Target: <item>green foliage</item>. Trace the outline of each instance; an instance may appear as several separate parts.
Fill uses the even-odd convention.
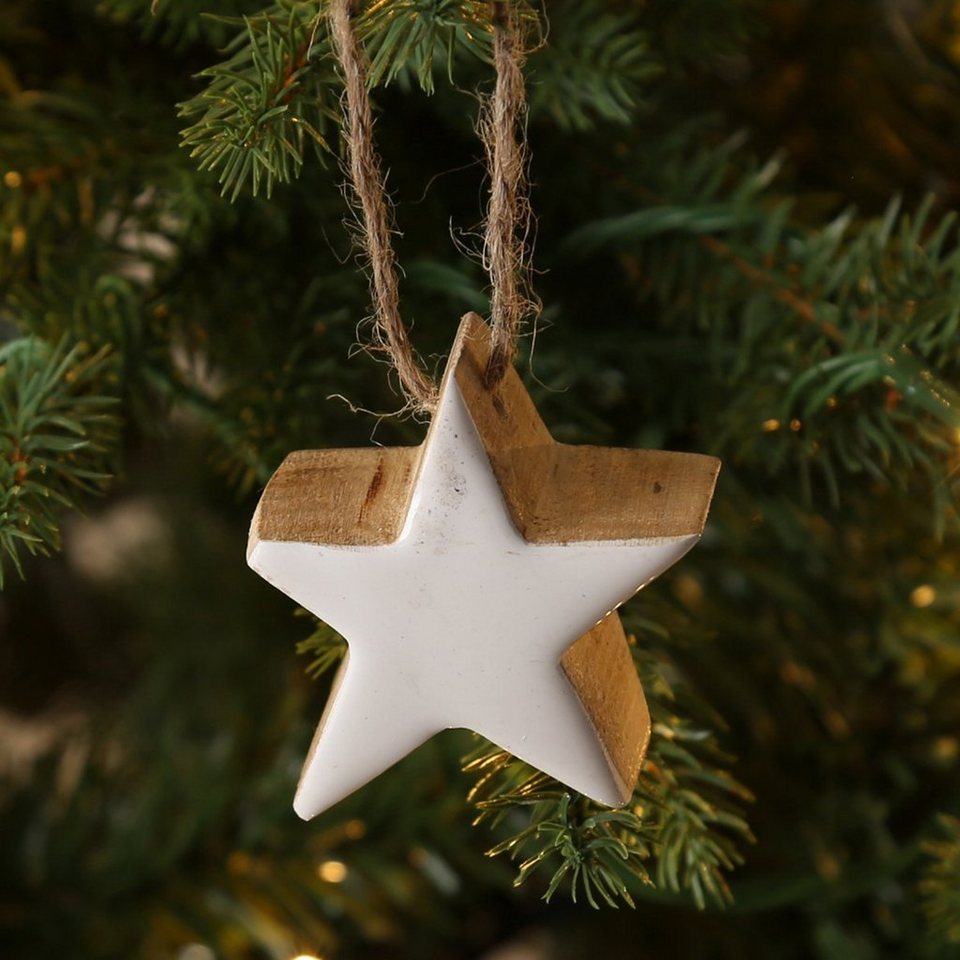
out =
[[[142,566],[134,555],[124,570],[138,614],[138,645],[97,663],[104,692],[95,714],[74,705],[56,706],[13,724],[6,710],[0,719],[8,752],[0,769],[0,832],[10,841],[0,845],[0,884],[7,909],[0,913],[0,936],[7,956],[24,957],[71,953],[86,960],[178,955],[191,943],[205,943],[220,956],[291,957],[307,948],[321,955],[370,938],[389,956],[417,942],[415,930],[440,913],[453,931],[462,917],[477,916],[478,893],[492,879],[490,874],[469,880],[469,819],[462,816],[462,801],[439,815],[431,794],[436,756],[422,755],[405,775],[378,786],[379,803],[348,803],[310,828],[296,822],[289,803],[310,734],[309,717],[316,705],[293,657],[276,656],[278,630],[286,641],[293,626],[264,615],[250,579],[226,576],[218,583],[215,609],[202,571],[236,569],[236,537],[223,535],[215,506],[174,498],[152,502],[169,526],[172,562]],[[29,760],[19,754],[20,743],[31,738],[43,745]],[[347,876],[321,874],[317,868],[332,860]],[[152,463],[143,474],[156,476],[163,463]],[[451,890],[450,878],[465,886],[459,897]],[[281,690],[288,708],[273,710]],[[140,595],[143,576],[150,584],[149,596]]]
[[[547,114],[562,128],[583,131],[592,129],[598,121],[626,124],[633,119],[645,85],[661,71],[650,51],[647,36],[632,16],[606,11],[602,6],[571,2],[550,5],[546,41],[531,60],[529,101],[532,115]]]
[[[812,502],[817,477],[832,506],[841,503],[842,475],[866,474],[883,483],[910,484],[917,475],[925,475],[932,505],[931,520],[940,531],[951,515],[952,486],[950,459],[960,421],[958,330],[960,323],[960,256],[953,213],[932,224],[929,199],[913,217],[901,215],[895,201],[882,216],[859,222],[846,210],[817,230],[790,219],[790,203],[770,193],[779,165],[775,160],[758,167],[740,158],[740,138],[732,138],[710,152],[690,147],[689,132],[666,139],[667,153],[656,160],[655,200],[634,211],[580,226],[564,244],[572,257],[612,248],[636,251],[649,269],[648,294],[659,303],[672,330],[709,334],[706,359],[736,395],[716,419],[713,449],[721,455],[736,448],[738,459],[762,463],[770,473],[795,468],[807,501]]]
[[[486,747],[467,761],[464,771],[480,775],[469,797],[481,811],[475,823],[489,822],[496,829],[510,811],[529,807],[529,824],[488,850],[490,856],[508,853],[512,859],[522,859],[513,885],[523,885],[540,866],[553,867],[553,873],[543,896],[548,902],[560,887],[567,883],[572,901],[577,902],[578,893],[595,910],[603,904],[616,908],[619,901],[635,906],[626,879],[650,882],[644,861],[651,855],[645,842],[642,820],[631,810],[608,810],[569,793],[554,781],[498,749]]]
[[[296,350],[292,354],[278,358],[267,352],[254,377],[238,377],[212,399],[201,392],[178,385],[173,388],[177,400],[188,405],[207,426],[216,443],[213,460],[235,488],[244,493],[265,484],[289,450],[289,444],[284,438],[303,415],[303,405],[312,403],[318,405],[328,400],[328,391],[320,386],[337,382],[336,365],[328,361],[307,362]],[[312,437],[307,434],[302,442],[312,442]]]
[[[489,59],[492,34],[489,3],[484,0],[403,0],[387,3],[370,0],[356,26],[370,60],[368,82],[371,87],[388,84],[405,74],[414,76],[421,89],[427,93],[434,93],[434,77],[437,60],[444,63],[448,81],[452,82],[455,59],[459,56],[466,55],[481,59]]]
[[[110,356],[77,394],[59,384],[62,415],[87,431],[37,432],[91,445],[49,459],[104,474],[116,438],[88,420],[122,398],[124,487],[81,529],[105,536],[128,497],[148,506],[157,529],[183,528],[152,567],[124,554],[112,575],[87,570],[76,544],[4,592],[0,724],[0,856],[0,940],[17,956],[172,957],[201,942],[227,960],[303,954],[394,960],[483,956],[530,930],[548,953],[701,957],[704,951],[777,960],[944,960],[956,953],[956,823],[929,841],[935,813],[960,808],[960,611],[957,238],[949,210],[960,192],[958,31],[949,4],[773,4],[752,0],[556,0],[543,7],[527,66],[541,327],[521,344],[523,370],[549,427],[564,441],[718,453],[725,461],[706,534],[697,549],[626,608],[656,729],[636,796],[623,811],[602,811],[488,747],[478,762],[480,816],[495,832],[473,829],[464,807],[466,734],[445,733],[312,824],[297,823],[288,805],[324,690],[305,679],[338,663],[345,642],[321,627],[289,658],[298,636],[287,602],[244,568],[242,546],[258,489],[290,449],[419,442],[419,426],[349,412],[394,408],[387,370],[352,349],[368,307],[365,281],[350,261],[338,175],[308,157],[334,151],[339,86],[318,1],[7,0],[0,4],[0,321],[32,385],[69,343],[90,343],[78,367],[107,347]],[[455,249],[477,227],[484,187],[473,92],[491,84],[486,3],[380,0],[357,5],[357,28],[375,69],[378,141],[395,195],[405,315],[420,353],[439,369],[458,311],[486,308],[483,272]],[[50,470],[32,474],[39,505],[58,506],[50,481],[76,506],[90,495]],[[178,142],[175,103],[183,101],[195,156],[215,171],[200,173]],[[636,903],[636,916],[565,909],[567,891],[583,904]],[[48,741],[64,701],[76,706],[76,737]],[[347,871],[338,883],[318,871],[332,859]],[[8,501],[19,469],[4,456]],[[16,551],[50,548],[15,538]]]
[[[292,0],[282,0],[263,12],[234,22],[243,26],[227,46],[229,58],[199,74],[209,81],[204,91],[181,105],[180,115],[194,122],[183,131],[183,142],[201,169],[216,172],[224,194],[236,199],[248,187],[256,196],[263,182],[269,197],[275,183],[286,183],[300,175],[307,145],[312,143],[321,159],[328,146],[327,123],[338,119],[335,107],[339,85],[333,67],[326,21],[320,8]],[[556,43],[543,43],[533,58],[532,112],[550,115],[561,127],[587,131],[597,120],[627,123],[634,113],[643,85],[659,72],[648,52],[645,35],[630,16],[604,13],[602,9],[565,2],[550,11],[551,22],[557,20]],[[368,84],[376,88],[410,74],[425,93],[433,93],[437,61],[443,61],[450,82],[458,59],[489,61],[492,33],[490,4],[479,0],[397,0],[391,3],[369,2],[358,12],[356,29],[370,60]],[[519,5],[518,16],[533,30],[536,14],[525,3]]]
[[[505,855],[521,861],[513,884],[518,887],[544,871],[552,871],[543,896],[548,902],[558,890],[567,889],[574,903],[580,895],[591,907],[635,905],[633,894],[644,885],[691,896],[701,910],[710,902],[720,906],[732,900],[724,875],[744,861],[737,844],[754,839],[738,805],[752,799],[750,793],[715,763],[730,760],[719,753],[713,733],[676,714],[675,694],[653,657],[634,650],[648,690],[657,695],[651,709],[655,724],[652,745],[630,805],[615,811],[577,794],[490,743],[483,742],[464,761],[463,770],[477,779],[467,798],[479,809],[475,824],[485,823],[495,832],[508,834],[488,851],[489,856]],[[297,652],[311,657],[307,674],[316,681],[340,664],[347,650],[344,638],[319,620],[312,634],[297,645]]]
[[[314,619],[314,630],[309,636],[297,644],[296,653],[310,657],[310,662],[306,669],[307,675],[316,680],[321,678],[331,670],[339,665],[347,651],[346,643],[343,637],[322,621]],[[296,612],[302,616],[311,616],[308,612],[301,609]]]
[[[263,184],[269,198],[276,183],[287,183],[299,176],[309,145],[320,159],[329,149],[327,127],[338,120],[339,83],[336,74],[322,5],[282,0],[261,13],[230,22],[242,27],[227,46],[228,58],[199,74],[209,82],[201,93],[180,105],[180,117],[194,121],[182,131],[183,142],[201,169],[216,172],[224,194],[235,200],[248,187],[255,197]],[[370,52],[370,85],[387,84],[409,70],[426,92],[433,92],[434,58],[444,56],[450,73],[455,57],[465,51],[482,58],[489,50],[489,5],[473,0],[404,0],[400,3],[369,3],[358,17],[357,32]]]
[[[284,0],[262,14],[242,19],[242,28],[226,48],[230,56],[224,61],[201,72],[200,76],[210,81],[202,93],[180,105],[180,116],[194,121],[182,131],[183,143],[202,170],[216,171],[223,193],[235,200],[246,186],[257,196],[262,182],[269,198],[275,183],[286,183],[297,177],[304,161],[304,150],[311,145],[320,158],[328,147],[325,131],[328,121],[336,116],[336,98],[330,88],[334,79],[325,36],[316,36],[319,14],[312,4]]]
[[[256,196],[263,184],[269,197],[274,185],[298,178],[311,143],[320,159],[329,148],[327,126],[340,118],[336,109],[340,88],[332,56],[323,4],[281,0],[265,10],[240,20],[221,18],[221,22],[241,27],[227,46],[228,58],[200,73],[209,82],[203,91],[180,105],[180,116],[194,121],[182,131],[183,142],[200,169],[216,172],[224,194],[234,200],[247,188]],[[370,60],[368,82],[372,88],[411,76],[425,93],[433,93],[437,62],[443,62],[450,82],[456,61],[489,61],[492,33],[490,4],[481,0],[370,0],[357,11],[356,30]],[[635,31],[620,34],[629,20],[615,17],[589,17],[588,43],[584,56],[572,47],[546,51],[540,56],[548,98],[534,101],[566,125],[585,128],[593,116],[622,121],[629,118],[638,84],[655,72],[644,56],[642,36]],[[526,2],[518,4],[518,17],[532,30],[536,17]],[[588,23],[582,17],[571,25],[570,36]],[[554,93],[552,88],[562,83],[565,88]]]
[[[212,47],[222,47],[228,40],[232,32],[225,18],[239,12],[254,13],[261,5],[253,0],[154,0],[98,0],[98,8],[120,23],[133,23],[139,25],[144,38],[180,50],[193,44],[204,43]]]
[[[924,908],[934,933],[944,941],[951,944],[960,943],[960,819],[945,815],[940,818],[940,832],[942,836],[925,844],[925,851],[929,857],[919,888],[924,896]]]
[[[0,553],[0,585],[3,577],[3,559],[9,560],[22,575],[21,552],[46,553],[59,547],[59,511],[79,508],[88,496],[102,491],[110,476],[104,471],[115,446],[118,420],[111,410],[116,400],[100,392],[110,372],[106,349],[93,353],[81,343],[68,349],[65,340],[53,349],[34,337],[15,339],[0,348]]]
[[[124,218],[116,216],[128,199],[124,194],[125,167],[98,103],[85,102],[69,93],[15,89],[0,101],[0,254],[4,279],[0,295],[5,300],[18,292],[17,279],[33,279],[36,271],[46,270],[62,278],[67,266],[59,255],[73,238],[73,230],[88,232],[89,243],[83,246],[83,254],[69,259],[69,267],[76,268],[79,260],[96,260],[108,244],[95,228],[107,190],[114,206],[117,229]],[[125,142],[128,149],[143,136],[131,129]]]
[[[539,871],[551,873],[543,895],[548,902],[560,888],[567,887],[574,902],[581,895],[591,907],[617,906],[619,900],[634,907],[634,894],[642,898],[647,887],[691,896],[701,910],[709,902],[720,907],[732,899],[724,876],[744,861],[738,845],[753,839],[739,805],[752,799],[750,793],[716,762],[730,762],[719,753],[713,732],[677,715],[674,691],[656,659],[633,648],[643,676],[654,725],[650,748],[631,802],[621,810],[612,810],[575,793],[496,747],[482,744],[465,762],[465,771],[478,777],[469,798],[480,810],[475,823],[486,823],[497,832],[509,834],[487,851],[490,856],[505,854],[520,862],[514,884],[520,886]]]
[[[657,855],[656,882],[658,887],[678,893],[689,893],[699,908],[703,910],[709,901],[718,906],[734,901],[725,876],[745,861],[737,845],[753,838],[739,805],[753,798],[751,794],[726,771],[697,755],[697,748],[709,740],[711,733],[673,718],[675,726],[656,724],[653,733],[658,742],[639,781],[635,796],[641,821],[653,835]]]

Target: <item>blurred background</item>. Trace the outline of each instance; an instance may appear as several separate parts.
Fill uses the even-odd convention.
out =
[[[650,758],[622,823],[596,823],[596,808],[541,783],[535,808],[516,794],[529,772],[500,758],[477,795],[464,756],[496,757],[466,731],[445,733],[315,821],[303,824],[290,809],[296,780],[344,644],[245,567],[245,536],[260,490],[291,449],[420,442],[424,423],[372,414],[401,406],[389,368],[355,347],[368,306],[366,280],[351,247],[338,160],[338,83],[314,0],[2,0],[0,11],[0,552],[0,957],[213,960],[392,958],[547,960],[584,957],[862,960],[960,956],[960,544],[956,509],[960,480],[960,258],[953,210],[960,195],[960,5],[944,0],[556,0],[520,9],[546,38],[527,63],[536,289],[545,306],[536,337],[524,336],[519,366],[547,424],[560,441],[698,451],[725,461],[703,544],[623,609],[656,723]],[[358,5],[360,31],[373,65],[378,142],[395,202],[404,314],[428,368],[439,371],[462,312],[488,309],[477,253],[486,179],[475,123],[477,89],[490,90],[489,5],[479,0],[373,0]],[[588,878],[611,879],[612,908]],[[538,858],[519,887],[513,881],[527,857]]]

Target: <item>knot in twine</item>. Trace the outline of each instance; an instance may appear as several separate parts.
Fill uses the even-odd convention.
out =
[[[496,386],[513,363],[522,320],[539,312],[539,304],[529,293],[529,240],[532,218],[527,194],[525,137],[526,97],[522,70],[526,51],[508,0],[493,0],[493,59],[497,76],[493,96],[483,101],[478,129],[486,151],[490,182],[482,261],[491,281],[491,355],[484,378],[489,389]],[[367,87],[367,65],[354,30],[351,11],[352,0],[331,0],[328,13],[332,46],[341,68],[344,82],[343,108],[347,174],[357,206],[359,240],[368,262],[373,305],[371,349],[386,354],[396,370],[407,409],[417,413],[433,413],[437,402],[438,388],[417,358],[400,313],[396,259],[391,240],[392,216],[380,162],[373,141],[373,117]]]

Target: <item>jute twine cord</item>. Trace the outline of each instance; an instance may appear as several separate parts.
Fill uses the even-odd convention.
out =
[[[437,388],[418,363],[400,314],[397,271],[391,237],[391,213],[380,163],[373,141],[373,117],[367,89],[367,67],[352,25],[351,0],[333,0],[329,10],[331,41],[342,70],[345,88],[343,100],[344,126],[349,178],[362,212],[361,239],[369,264],[374,309],[372,335],[374,348],[388,354],[397,371],[402,391],[414,412],[431,412],[436,406]]]
[[[524,137],[527,102],[522,70],[525,57],[524,45],[507,0],[494,0],[494,60],[497,79],[493,96],[482,108],[479,131],[486,149],[490,178],[490,189],[483,249],[483,264],[491,279],[491,315],[492,351],[486,375],[487,386],[495,386],[514,360],[519,329],[525,317],[536,314],[539,306],[528,294],[528,246],[531,218],[526,192]],[[354,31],[351,12],[352,0],[331,0],[328,11],[333,49],[342,70],[345,87],[343,106],[348,175],[361,212],[360,239],[370,265],[373,312],[372,347],[387,354],[396,368],[408,408],[416,412],[432,412],[436,406],[438,390],[417,359],[400,314],[397,270],[391,238],[391,212],[379,159],[373,143],[373,118],[367,88],[367,66]]]
[[[483,263],[491,279],[491,309],[492,351],[486,374],[487,386],[495,386],[513,362],[520,328],[526,315],[536,315],[539,305],[525,293],[529,288],[528,241],[531,223],[531,214],[526,187],[525,127],[526,115],[526,93],[522,69],[525,57],[524,45],[507,0],[494,2],[494,59],[496,78],[494,94],[482,111],[479,132],[486,149],[490,178],[490,190],[485,231]]]

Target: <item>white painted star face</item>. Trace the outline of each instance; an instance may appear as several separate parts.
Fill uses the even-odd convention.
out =
[[[623,801],[625,785],[619,781],[574,690],[559,666],[561,654],[587,630],[681,557],[699,540],[697,534],[640,540],[541,544],[529,543],[517,532],[455,377],[448,376],[429,432],[402,532],[395,542],[371,546],[335,546],[262,540],[253,547],[247,562],[264,578],[340,632],[348,641],[349,655],[329,700],[293,804],[303,818],[313,817],[373,778],[434,734],[452,726],[471,729],[577,791],[613,806]]]

